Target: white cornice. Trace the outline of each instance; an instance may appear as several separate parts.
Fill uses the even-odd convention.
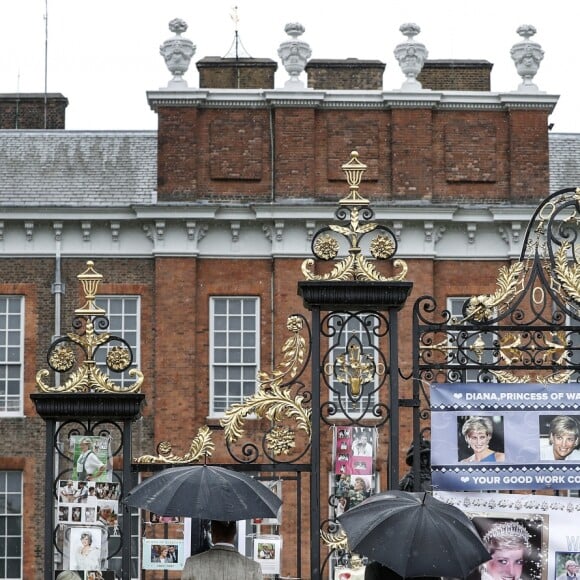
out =
[[[137,258],[150,258],[156,256],[196,256],[206,258],[302,258],[310,256],[312,236],[321,228],[335,222],[335,204],[305,203],[218,206],[210,204],[199,205],[161,205],[153,207],[126,208],[121,211],[104,211],[99,208],[85,208],[64,212],[42,208],[17,208],[3,213],[0,231],[0,257],[52,256],[58,250],[62,256],[107,256]],[[390,227],[399,242],[398,258],[430,258],[442,260],[505,260],[520,253],[523,234],[535,207],[482,207],[434,206],[426,204],[418,206],[383,205],[371,208],[376,212],[372,222]]]
[[[371,90],[352,91],[303,89],[298,91],[275,89],[264,90],[260,89],[186,89],[174,90],[147,91],[147,100],[154,111],[160,106],[184,107],[189,106],[218,107],[243,107],[258,108],[275,106],[284,107],[300,107],[327,108],[331,107],[350,108],[399,108],[472,109],[479,110],[521,108],[537,108],[552,111],[558,100],[559,96],[542,93],[526,93],[520,92],[506,93],[455,91],[441,91],[421,90],[412,92]]]

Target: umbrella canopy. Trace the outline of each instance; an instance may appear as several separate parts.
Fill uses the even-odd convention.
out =
[[[124,500],[127,505],[146,509],[160,515],[190,517],[194,518],[227,521],[235,521],[259,517],[276,517],[282,502],[278,496],[259,481],[247,475],[217,466],[198,465],[167,469],[150,477],[131,490]]]
[[[429,493],[419,492],[391,491],[373,495],[337,518],[343,527],[351,550],[383,564],[401,576],[406,577],[441,576],[464,578],[478,565],[491,558],[470,519],[459,509],[434,498]]]

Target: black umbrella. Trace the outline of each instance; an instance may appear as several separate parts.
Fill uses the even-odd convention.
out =
[[[403,577],[444,576],[458,578],[464,578],[478,565],[491,558],[470,519],[459,509],[434,498],[430,494],[423,492],[388,491],[370,497],[337,518],[343,527],[351,550],[383,564]]]
[[[260,517],[276,517],[281,504],[281,499],[265,485],[250,476],[221,467],[205,465],[195,465],[167,469],[150,477],[131,490],[124,500],[128,505],[145,509],[160,515],[189,517],[201,519],[228,521],[235,521]]]

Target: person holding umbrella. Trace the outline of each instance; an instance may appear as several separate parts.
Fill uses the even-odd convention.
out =
[[[237,530],[235,521],[223,521],[211,520],[212,547],[206,551],[189,557],[186,561],[182,573],[181,580],[263,580],[261,567],[257,562],[240,554],[233,543]]]

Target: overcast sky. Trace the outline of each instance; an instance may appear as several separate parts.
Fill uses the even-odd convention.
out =
[[[157,119],[147,103],[146,92],[166,87],[171,77],[159,52],[160,43],[172,36],[167,23],[177,16],[190,25],[184,36],[192,40],[197,48],[185,78],[191,88],[199,86],[199,77],[194,62],[208,56],[225,56],[234,41],[234,25],[230,14],[234,5],[238,7],[240,40],[249,55],[256,58],[269,58],[279,62],[277,50],[281,42],[289,40],[283,28],[287,22],[300,22],[306,30],[302,38],[311,45],[313,59],[355,58],[380,60],[386,64],[383,86],[386,91],[399,89],[404,79],[393,53],[395,46],[405,40],[398,27],[405,22],[416,22],[422,29],[416,39],[426,45],[430,59],[480,59],[492,62],[491,91],[507,92],[516,90],[521,80],[510,57],[510,48],[522,39],[515,33],[520,24],[534,24],[538,33],[531,39],[542,45],[545,55],[534,81],[542,92],[561,96],[551,119],[554,132],[580,133],[580,116],[578,109],[580,94],[577,30],[578,0],[488,0],[481,2],[458,0],[241,0],[0,0],[0,93],[43,92],[45,85],[45,44],[48,48],[47,89],[68,97],[67,129],[156,129]],[[276,86],[281,88],[288,77],[280,62],[276,75]],[[48,5],[48,39],[45,43],[45,17]]]

